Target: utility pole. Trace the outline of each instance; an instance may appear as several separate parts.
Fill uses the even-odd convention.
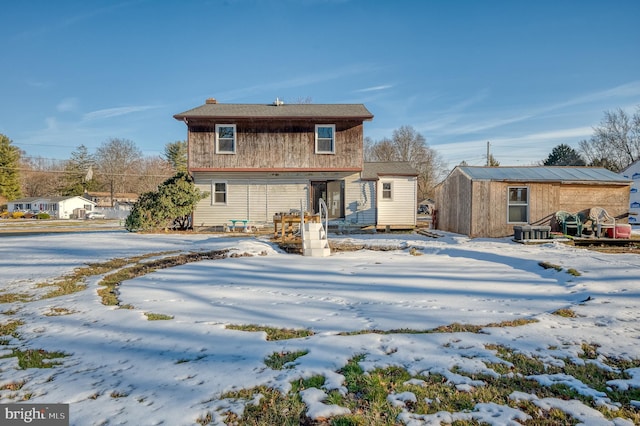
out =
[[[490,166],[490,143],[491,142],[487,141],[486,156],[486,165],[487,167]]]

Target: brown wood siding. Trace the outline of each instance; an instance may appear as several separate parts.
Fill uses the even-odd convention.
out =
[[[215,154],[215,122],[189,123],[189,168],[202,170],[209,169],[325,169],[358,170],[362,169],[363,147],[363,125],[361,121],[350,121],[330,123],[318,123],[302,121],[250,120],[252,121],[221,122],[217,124],[236,124],[236,154]],[[335,143],[335,154],[315,154],[315,124],[336,124]]]
[[[589,209],[596,206],[605,208],[612,216],[623,217],[628,211],[630,194],[628,185],[590,184],[564,184],[560,183],[475,181],[471,184],[469,179],[460,172],[454,171],[436,190],[437,227],[441,230],[463,234],[472,237],[504,237],[512,235],[514,223],[507,223],[507,199],[508,187],[529,187],[529,223],[537,225],[550,225],[556,230],[554,215],[556,211],[563,210],[575,213],[582,212],[588,214]]]
[[[553,219],[556,211],[563,210],[575,213],[582,212],[588,214],[589,208],[597,206],[602,207],[615,216],[622,215],[628,211],[629,187],[618,185],[576,184],[525,182],[510,183],[506,182],[485,182],[474,182],[474,199],[484,199],[485,201],[481,203],[483,207],[474,204],[472,232],[468,235],[475,237],[502,237],[513,235],[513,226],[517,224],[507,222],[507,193],[509,187],[525,186],[529,188],[529,223],[537,225],[548,225],[557,230]],[[476,198],[476,192],[484,192],[478,188],[486,186],[490,187],[489,193]]]
[[[436,220],[437,229],[467,235],[471,233],[471,181],[458,170],[454,170],[450,176],[439,186],[436,195]]]

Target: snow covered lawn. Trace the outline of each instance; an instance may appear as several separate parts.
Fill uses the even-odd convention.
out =
[[[400,366],[412,376],[405,386],[416,390],[389,394],[387,401],[399,410],[398,421],[410,425],[450,423],[455,420],[473,420],[498,425],[517,424],[531,417],[518,407],[526,401],[545,413],[555,407],[587,425],[632,425],[640,406],[640,256],[633,254],[604,254],[552,243],[537,246],[516,244],[508,239],[474,240],[451,234],[437,240],[414,234],[334,237],[330,240],[399,248],[391,251],[367,250],[334,253],[328,258],[308,258],[279,251],[267,239],[241,239],[205,234],[181,235],[138,235],[115,230],[91,233],[0,236],[0,297],[24,292],[35,300],[0,304],[0,324],[19,324],[16,336],[1,336],[0,363],[0,404],[25,400],[35,403],[70,403],[71,424],[181,425],[202,422],[223,423],[227,412],[241,413],[246,405],[260,402],[260,394],[247,401],[222,397],[225,393],[262,386],[288,393],[294,381],[323,375],[324,385],[299,391],[309,417],[321,419],[350,413],[348,408],[326,400],[331,391],[348,394],[344,375],[338,372],[357,356],[364,371]],[[612,360],[627,360],[633,367],[608,384],[610,393],[598,390],[567,374],[536,374],[526,378],[544,387],[560,385],[588,398],[587,403],[574,398],[568,401],[513,389],[509,404],[479,402],[470,410],[421,413],[411,407],[435,402],[415,398],[426,377],[440,374],[454,391],[471,393],[486,383],[478,377],[502,377],[511,373],[496,371],[496,365],[509,365],[504,350],[540,361],[549,366],[591,363],[608,370]],[[40,299],[47,292],[36,284],[59,277],[89,263],[166,251],[187,252],[223,250],[246,255],[198,262],[166,269],[125,281],[119,288],[119,300],[133,310],[103,305],[97,293],[102,276],[89,276],[86,290],[56,298]],[[53,368],[20,368],[14,351],[32,349],[66,353]],[[313,331],[309,337],[268,341],[266,333],[231,330],[227,325],[254,325]],[[458,323],[485,326],[481,332],[410,333]],[[264,361],[275,353],[304,353],[283,369],[270,369]],[[624,403],[610,398],[613,391],[628,395]],[[540,267],[540,261],[559,266],[559,270]],[[634,419],[616,415],[619,410],[635,415]],[[169,319],[149,321],[147,313]],[[575,316],[556,315],[563,308]],[[566,273],[570,268],[580,272],[579,277]]]

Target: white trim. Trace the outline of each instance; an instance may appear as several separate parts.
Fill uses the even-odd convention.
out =
[[[336,150],[336,137],[335,124],[315,124],[315,154],[335,154]],[[331,150],[327,151],[323,151],[319,150],[318,145],[319,138],[318,135],[318,128],[331,128],[332,133],[331,144]],[[327,140],[325,137],[321,140]]]
[[[380,195],[381,197],[381,201],[388,202],[390,202],[394,200],[394,188],[393,181],[381,181],[381,191]],[[384,196],[385,192],[385,187],[384,189],[385,184],[389,184],[389,191],[390,197],[386,197]]]
[[[223,205],[227,205],[228,201],[228,197],[229,187],[227,181],[212,180],[211,183],[211,205],[219,205],[217,206]],[[224,184],[225,190],[224,188],[225,200],[224,202],[216,202],[216,189],[215,191],[216,184]]]
[[[237,142],[237,130],[235,124],[215,124],[215,154],[236,154]],[[227,150],[220,150],[220,142],[221,138],[219,136],[219,129],[222,127],[229,127],[233,128],[233,148],[231,151]],[[229,138],[223,138],[223,140],[229,140]]]

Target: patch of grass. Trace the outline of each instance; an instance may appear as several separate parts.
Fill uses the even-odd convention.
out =
[[[49,352],[42,349],[29,349],[24,351],[17,349],[13,349],[11,354],[0,357],[1,358],[11,358],[16,357],[18,361],[18,365],[20,369],[37,368],[51,368],[62,363],[61,362],[55,361],[49,361],[52,360],[66,357],[69,355],[62,352]]]
[[[146,258],[160,256],[171,252],[156,252],[154,253],[149,253],[127,259],[123,258],[117,258],[108,260],[104,262],[94,263],[90,263],[83,267],[77,268],[71,273],[56,279],[51,282],[44,282],[37,285],[38,288],[47,287],[53,287],[55,288],[41,298],[46,299],[74,293],[86,289],[85,279],[89,277],[104,274],[110,271],[124,266],[132,262],[137,262]]]
[[[171,320],[175,317],[174,316],[162,314],[146,312],[143,314],[148,318],[146,319],[150,321],[165,320]]]
[[[598,358],[598,350],[599,344],[583,342],[581,346],[583,353],[580,357],[584,359],[594,359],[594,360]]]
[[[253,332],[265,332],[267,335],[267,340],[270,341],[286,340],[306,337],[314,335],[313,330],[303,329],[293,329],[279,328],[256,325],[231,325],[226,325],[225,329]]]
[[[539,359],[521,354],[503,346],[494,345],[486,347],[493,350],[505,363],[487,364],[501,376],[464,373],[462,369],[453,367],[452,371],[483,382],[485,386],[475,386],[468,391],[460,391],[441,374],[413,375],[399,365],[365,372],[360,366],[366,355],[355,355],[338,373],[343,375],[347,391],[344,395],[337,391],[328,392],[327,404],[336,404],[350,409],[352,414],[316,421],[306,418],[305,413],[306,408],[299,397],[299,391],[313,387],[321,389],[326,379],[320,375],[294,381],[290,392],[284,395],[264,386],[225,394],[224,398],[243,400],[248,404],[240,418],[237,414],[227,413],[226,424],[277,425],[397,425],[397,415],[403,410],[417,414],[434,414],[438,412],[471,412],[478,403],[492,402],[521,410],[533,418],[523,424],[541,426],[574,425],[579,421],[559,409],[542,410],[530,401],[513,401],[509,397],[515,390],[534,394],[540,398],[578,399],[587,405],[599,410],[609,419],[617,417],[627,418],[635,424],[640,424],[640,412],[629,404],[631,400],[640,400],[640,389],[623,391],[607,389],[606,382],[617,378],[628,378],[622,370],[639,366],[640,360],[608,360],[612,369],[602,369],[596,363],[574,364],[564,359],[565,366],[549,365]],[[618,411],[612,412],[603,407],[598,407],[590,397],[581,395],[574,389],[562,384],[545,387],[526,376],[545,374],[555,374],[562,372],[571,375],[594,389],[606,392],[613,402],[621,402],[622,406]],[[386,398],[391,394],[403,392],[412,392],[416,398],[415,402],[405,402],[405,407],[395,407]],[[199,424],[209,424],[213,418],[210,413],[197,420]],[[477,420],[453,422],[453,425],[480,425]],[[421,382],[408,382],[418,378]]]
[[[293,362],[297,359],[307,354],[309,351],[304,351],[288,352],[275,352],[265,359],[265,365],[270,368],[276,370],[281,370],[287,368],[293,368]]]
[[[454,323],[437,327],[432,329],[423,330],[405,329],[380,330],[376,329],[370,330],[360,330],[338,333],[338,335],[350,336],[350,335],[373,334],[419,334],[442,333],[471,332],[469,333],[482,333],[484,328],[516,327],[538,322],[536,319],[522,318],[508,321],[503,321],[499,323],[491,323],[480,325],[458,323]]]
[[[573,268],[569,268],[566,272],[569,274],[577,277],[583,275],[580,272]]]
[[[264,386],[225,394],[222,396],[227,399],[248,401],[245,410],[241,417],[234,413],[228,412],[225,420],[225,424],[234,425],[243,425],[266,426],[280,425],[284,426],[311,425],[316,424],[308,419],[305,415],[306,407],[297,394],[290,393],[285,396],[276,390]],[[212,417],[210,415],[200,418],[197,422],[202,425],[211,423]]]
[[[422,256],[423,254],[420,250],[415,247],[411,247],[409,250],[409,254],[413,256]]]
[[[7,336],[18,337],[17,330],[18,327],[24,325],[24,322],[20,320],[13,320],[6,323],[0,324],[0,336]]]
[[[52,307],[48,312],[44,313],[45,316],[58,316],[69,315],[76,312],[65,308]]]
[[[23,302],[28,302],[32,300],[32,299],[30,295],[25,293],[0,293],[0,304],[6,303]]]
[[[111,392],[110,397],[115,399],[120,398],[127,397],[128,395],[128,393],[121,391],[120,391],[115,390]]]
[[[193,262],[210,259],[221,259],[227,256],[228,250],[213,250],[215,251],[186,253],[143,262],[140,261],[166,253],[154,254],[123,260],[123,265],[118,264],[121,269],[113,273],[106,275],[99,284],[105,287],[98,290],[98,294],[101,298],[104,305],[111,306],[118,306],[120,303],[117,288],[123,281],[128,280],[148,274],[157,270],[169,268]],[[103,273],[116,269],[113,264],[111,268]]]
[[[545,269],[554,269],[559,272],[560,271],[562,271],[562,267],[558,265],[547,262],[540,262],[537,264]]]
[[[575,312],[571,309],[567,308],[561,308],[551,313],[555,315],[567,318],[576,318],[577,316]]]
[[[24,386],[26,382],[24,381],[19,381],[15,382],[11,382],[2,386],[0,386],[0,390],[16,391],[20,390]]]

